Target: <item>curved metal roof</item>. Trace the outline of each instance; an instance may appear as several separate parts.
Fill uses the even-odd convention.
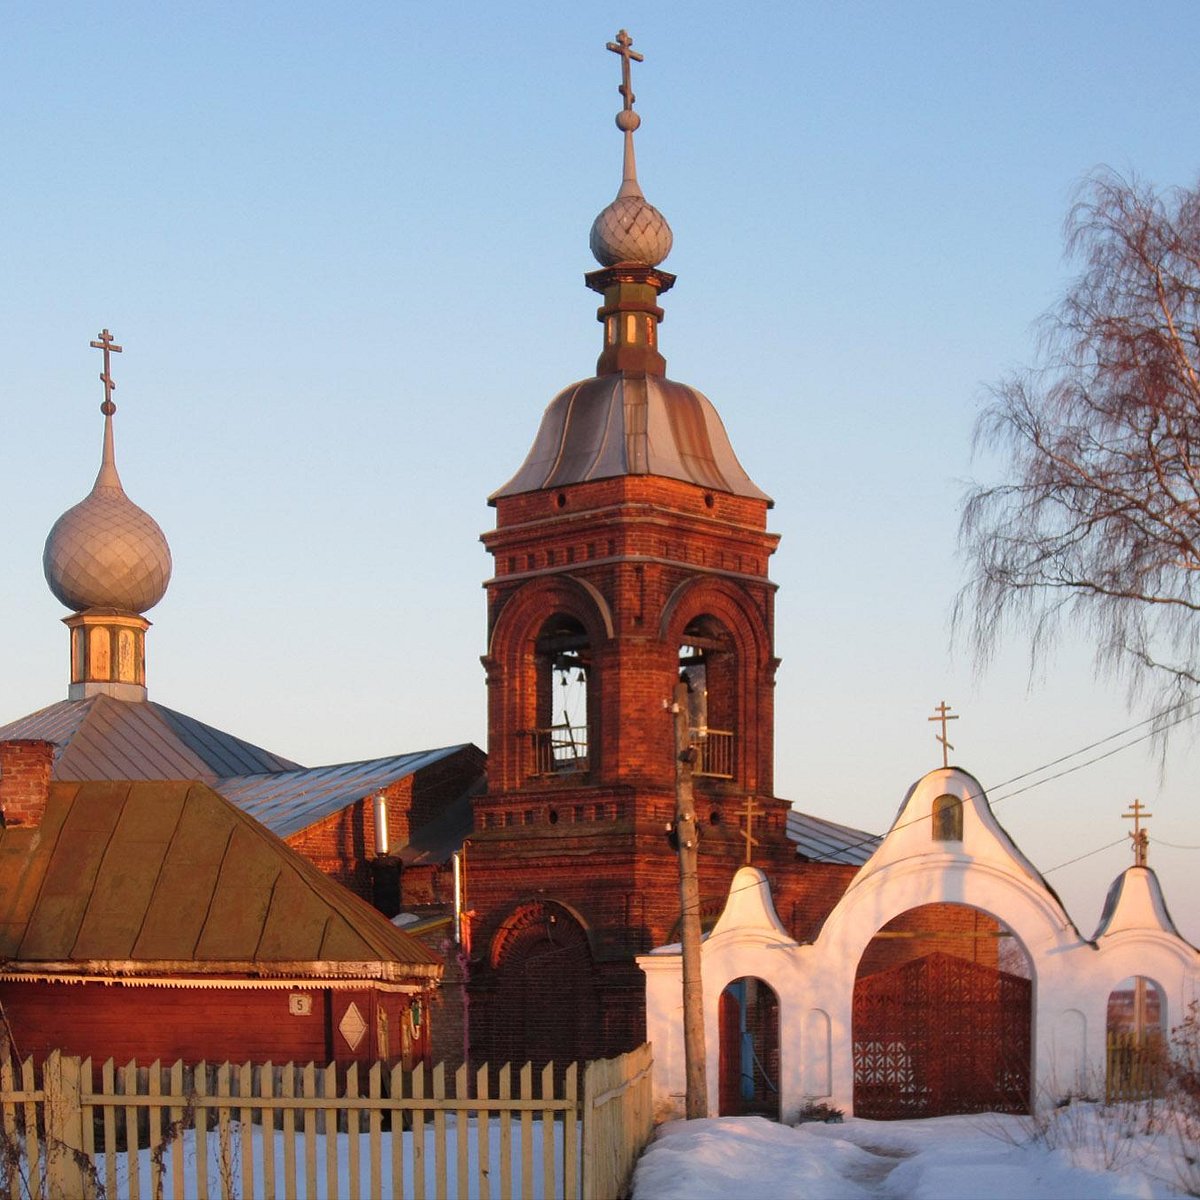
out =
[[[738,461],[716,408],[699,390],[657,375],[615,373],[582,380],[561,391],[547,407],[531,450],[516,475],[488,499],[493,503],[500,497],[623,475],[653,475],[679,479],[712,490],[773,502],[754,484]]]

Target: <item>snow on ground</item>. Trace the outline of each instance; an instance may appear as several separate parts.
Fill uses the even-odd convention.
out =
[[[921,1200],[1160,1200],[1184,1195],[1176,1169],[1180,1143],[1170,1128],[1148,1133],[1146,1114],[1116,1113],[1078,1102],[1043,1119],[989,1114],[887,1122],[850,1118],[840,1124],[806,1123],[794,1128],[753,1117],[679,1121],[663,1126],[639,1163],[634,1180],[633,1200],[860,1200],[873,1197]]]

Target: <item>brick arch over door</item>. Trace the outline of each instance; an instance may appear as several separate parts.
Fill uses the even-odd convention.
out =
[[[507,918],[493,938],[489,958],[493,979],[487,1011],[487,1046],[496,1063],[531,1061],[537,1069],[552,1061],[560,1066],[576,1059],[601,1056],[602,1023],[595,967],[588,932],[580,918],[567,906],[547,899],[520,906]]]

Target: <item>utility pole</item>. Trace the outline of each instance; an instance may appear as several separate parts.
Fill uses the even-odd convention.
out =
[[[676,810],[674,830],[678,846],[680,879],[684,1038],[686,1081],[686,1119],[708,1117],[708,1098],[701,962],[701,933],[697,854],[698,833],[694,810],[692,776],[696,749],[692,744],[687,684],[680,681],[675,688],[673,705],[676,757]]]

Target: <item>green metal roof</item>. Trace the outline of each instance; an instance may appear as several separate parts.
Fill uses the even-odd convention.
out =
[[[55,782],[40,827],[0,829],[0,972],[41,970],[64,974],[139,975],[166,973],[403,980],[437,978],[443,969],[433,953],[323,873],[203,782],[151,781]]]

